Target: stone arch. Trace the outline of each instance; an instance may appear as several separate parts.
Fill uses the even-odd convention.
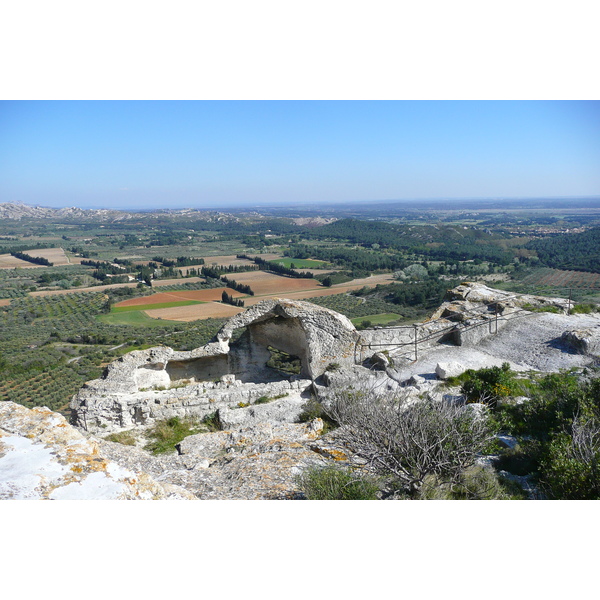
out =
[[[265,366],[270,357],[269,346],[300,358],[301,364],[300,377],[314,380],[322,374],[331,363],[343,365],[354,364],[354,349],[359,336],[351,322],[345,316],[307,302],[278,299],[264,301],[229,320],[217,335],[218,342],[227,346],[231,373],[235,374],[237,378],[251,380],[254,376],[266,378]],[[243,327],[245,331],[236,343],[230,344],[234,332]]]

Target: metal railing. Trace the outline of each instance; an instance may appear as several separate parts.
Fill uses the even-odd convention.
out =
[[[358,362],[361,362],[366,348],[370,350],[379,347],[394,348],[395,354],[398,355],[397,349],[410,346],[411,350],[399,356],[403,356],[409,354],[414,356],[414,361],[418,360],[419,350],[419,345],[435,339],[441,339],[446,335],[456,331],[467,332],[487,325],[490,336],[498,333],[499,322],[506,322],[514,318],[525,317],[535,313],[522,308],[516,308],[506,315],[499,315],[499,303],[522,297],[524,294],[514,294],[494,300],[488,304],[461,312],[457,312],[456,316],[461,316],[465,320],[476,317],[490,317],[479,322],[461,326],[461,321],[452,321],[452,315],[409,325],[402,325],[392,326],[385,329],[413,331],[413,339],[405,342],[397,342],[356,344],[360,346]],[[419,337],[419,332],[430,325],[441,321],[450,322],[447,327],[430,332],[425,337]],[[570,297],[567,304],[567,314],[570,313],[572,303]]]

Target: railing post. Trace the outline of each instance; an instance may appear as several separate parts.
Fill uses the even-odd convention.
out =
[[[414,323],[414,334],[415,354],[415,361],[419,360],[418,359],[418,325]]]

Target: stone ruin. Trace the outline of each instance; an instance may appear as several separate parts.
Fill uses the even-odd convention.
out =
[[[145,425],[175,416],[201,418],[216,412],[223,426],[237,426],[243,421],[267,419],[277,422],[295,422],[312,394],[320,400],[327,399],[327,387],[383,375],[387,389],[392,390],[405,383],[397,378],[392,367],[413,362],[418,355],[439,344],[474,346],[484,339],[494,334],[511,319],[531,314],[523,307],[554,306],[562,312],[568,311],[568,300],[519,295],[489,288],[479,283],[465,283],[448,292],[447,299],[429,319],[413,326],[385,327],[357,331],[348,318],[333,311],[307,302],[282,299],[265,300],[230,319],[209,344],[191,351],[177,351],[164,346],[129,353],[111,363],[102,378],[86,383],[70,403],[74,425],[90,433],[111,432]]]
[[[216,411],[224,412],[253,404],[260,398],[287,398],[288,403],[295,404],[298,414],[310,393],[312,385],[332,364],[343,368],[354,364],[360,337],[349,319],[333,311],[306,302],[277,299],[263,301],[230,319],[217,334],[215,341],[191,351],[177,351],[164,346],[128,353],[110,364],[102,378],[86,383],[70,403],[74,424],[88,432],[109,432],[146,424],[173,416],[201,418]],[[296,368],[279,368],[273,361],[274,355]]]

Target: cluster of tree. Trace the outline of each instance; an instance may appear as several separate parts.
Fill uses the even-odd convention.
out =
[[[304,234],[307,239],[330,239],[343,240],[353,244],[380,250],[410,251],[437,260],[470,260],[475,259],[488,260],[501,264],[508,264],[512,259],[512,254],[501,247],[502,237],[479,229],[445,225],[427,225],[417,226],[397,225],[379,221],[366,221],[348,218],[339,220],[324,226],[312,229]],[[391,269],[403,268],[398,266]]]
[[[434,279],[427,280],[409,283],[382,285],[378,285],[374,288],[364,287],[351,293],[356,296],[380,295],[388,302],[398,305],[409,306],[417,306],[423,308],[434,308],[440,305],[443,300],[447,290],[459,282],[453,281],[441,281]]]
[[[50,244],[46,243],[30,243],[32,244],[24,245],[0,246],[0,254],[6,254],[16,252],[24,252],[24,250],[53,248],[54,246]],[[4,239],[10,239],[9,237]]]
[[[75,254],[82,256],[82,257],[87,259],[91,257],[92,256],[97,256],[97,253],[83,248],[82,246],[74,246],[70,248],[69,247],[69,251]]]
[[[168,232],[152,232],[150,239],[145,243],[146,247],[159,246],[172,246],[189,244],[190,242],[187,232],[175,231],[170,231]]]
[[[128,277],[124,273],[124,268],[121,266],[104,261],[81,260],[81,265],[95,267],[95,269],[90,275],[101,282],[105,282],[108,278],[114,283],[128,282]]]
[[[45,272],[40,275],[37,279],[37,283],[41,285],[49,285],[53,282],[58,281],[64,279],[64,273],[56,272]]]
[[[227,284],[227,286],[241,293],[247,294],[254,297],[254,292],[249,285],[239,283],[234,280],[230,279],[223,275],[220,279]]]
[[[234,273],[245,272],[259,269],[256,265],[230,265],[228,266],[220,265],[217,266],[203,266],[200,272],[202,276],[217,279],[223,275],[227,273]]]
[[[600,227],[596,227],[581,233],[548,237],[531,241],[525,247],[534,250],[543,264],[553,268],[569,270],[575,270],[600,273]]]
[[[244,307],[244,301],[240,299],[235,298],[224,290],[222,293],[222,302],[225,303],[235,306],[240,307]]]
[[[46,259],[42,257],[34,257],[28,254],[22,252],[16,251],[12,251],[11,255],[19,259],[35,264],[46,266],[53,266],[53,263]]]
[[[188,257],[184,256],[178,257],[173,260],[165,258],[161,256],[156,256],[152,258],[152,260],[161,264],[166,267],[180,267],[194,265],[204,265],[205,263],[203,258]]]
[[[115,266],[107,261],[82,260],[81,265],[94,267],[98,269],[107,269],[108,272],[112,272],[114,273],[123,271],[123,267],[119,266]],[[110,268],[113,271],[109,271]]]
[[[305,244],[295,244],[283,253],[287,256],[300,259],[312,258],[343,266],[352,272],[352,277],[360,277],[378,270],[395,270],[404,268],[407,263],[401,255],[371,250],[341,247],[330,248],[314,246],[309,246]]]
[[[243,254],[238,256],[238,258],[243,258],[254,261],[258,266],[259,269],[296,278],[313,278],[313,274],[309,272],[300,272],[280,264],[265,260],[259,257],[251,257]]]

